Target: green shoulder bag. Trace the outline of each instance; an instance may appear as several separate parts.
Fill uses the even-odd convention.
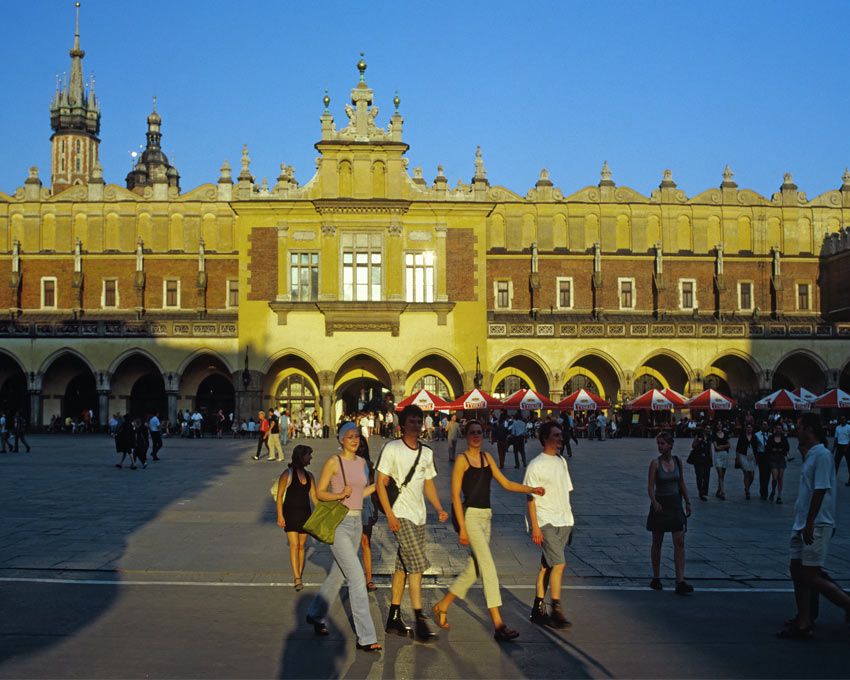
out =
[[[303,526],[304,530],[319,541],[329,544],[333,544],[337,527],[348,513],[348,509],[340,500],[334,501],[319,501],[314,508],[310,516]],[[345,486],[347,486],[344,468],[341,458],[338,456]]]

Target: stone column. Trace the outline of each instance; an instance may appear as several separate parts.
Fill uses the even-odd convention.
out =
[[[447,228],[444,224],[439,224],[435,227],[436,237],[436,293],[435,300],[438,302],[448,302],[447,287]]]
[[[399,216],[393,215],[391,224],[388,229],[388,235],[385,248],[386,258],[384,263],[385,291],[385,299],[389,301],[404,301],[404,263],[402,243],[404,230]]]
[[[333,410],[333,389],[330,387],[322,387],[320,390],[322,413],[322,421],[323,425],[328,426],[331,433],[335,433],[335,422]]]
[[[175,424],[177,421],[177,408],[178,392],[174,391],[167,391],[167,410],[168,408],[167,418],[171,424]]]
[[[41,389],[33,390],[29,390],[30,402],[30,423],[33,430],[39,429],[42,427],[41,402]]]
[[[108,426],[109,416],[109,402],[110,390],[99,389],[98,392],[99,417],[98,418],[99,424],[102,428]]]
[[[288,226],[282,225],[277,225],[277,286],[276,299],[279,301],[290,301],[290,290],[288,282],[288,255],[287,250]]]

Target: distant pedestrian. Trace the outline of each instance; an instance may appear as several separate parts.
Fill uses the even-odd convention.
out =
[[[774,427],[773,434],[768,440],[766,447],[766,451],[771,471],[771,488],[768,498],[772,501],[775,496],[777,504],[782,504],[782,498],[784,474],[787,464],[787,458],[790,448],[788,440],[784,433],[782,425],[777,421]]]
[[[761,500],[767,500],[771,476],[769,457],[766,450],[768,441],[771,435],[769,428],[769,424],[767,420],[763,420],[759,430],[755,435],[758,446],[756,453],[756,462],[759,472],[759,491]]]
[[[19,446],[22,442],[26,446],[26,450],[29,454],[31,447],[25,437],[27,426],[27,422],[23,415],[20,411],[17,411],[14,417],[13,424],[14,445],[13,452],[19,452]]]
[[[699,497],[701,501],[707,501],[710,484],[710,474],[712,466],[712,461],[711,446],[705,434],[704,430],[696,430],[687,462],[694,467],[697,488]]]
[[[835,438],[833,448],[836,472],[838,472],[843,458],[847,462],[848,474],[848,480],[845,485],[850,487],[850,424],[847,423],[847,418],[843,415],[839,417],[839,422],[835,429]]]
[[[0,412],[0,453],[7,453],[10,433],[5,412]]]
[[[521,457],[523,469],[527,467],[525,447],[527,426],[525,422],[520,414],[517,414],[511,425],[511,443],[512,441],[516,470],[520,467],[519,461]]]
[[[117,430],[115,439],[116,451],[122,455],[120,462],[115,466],[121,469],[125,460],[129,455],[131,465],[129,469],[136,469],[134,454],[135,438],[134,431],[130,414],[125,414]]]
[[[148,430],[144,423],[139,418],[133,419],[133,432],[134,440],[133,453],[137,461],[141,462],[143,468],[146,468],[147,460],[147,452],[150,442]]]
[[[154,412],[154,413],[148,422],[148,426],[150,433],[150,437],[152,445],[151,458],[155,461],[159,461],[158,453],[163,446],[161,427],[161,423],[158,412]]]
[[[675,593],[684,596],[694,590],[685,580],[685,550],[684,537],[691,508],[685,483],[680,459],[672,454],[674,440],[671,432],[662,432],[656,439],[659,456],[650,462],[647,491],[651,503],[646,525],[647,530],[652,532],[651,561],[653,576],[649,586],[655,590],[662,590],[663,586],[660,577],[661,550],[665,533],[671,532],[673,542],[676,586]]]
[[[215,423],[216,435],[220,440],[223,436],[223,432],[225,428],[226,422],[226,417],[222,409],[219,409],[215,415]]]
[[[305,562],[305,548],[307,535],[302,527],[311,514],[311,501],[315,505],[318,500],[313,476],[307,470],[312,458],[312,449],[305,445],[298,445],[293,448],[291,464],[279,477],[276,499],[277,519],[278,524],[286,533],[289,548],[290,560],[294,578],[294,587],[296,591],[301,591],[303,587],[302,579]]]
[[[446,426],[446,436],[449,448],[449,461],[453,463],[456,453],[456,449],[460,436],[460,425],[458,422],[456,413],[452,413],[450,418]]]
[[[812,636],[812,593],[820,594],[845,611],[845,621],[850,615],[850,596],[824,574],[823,569],[827,558],[830,541],[835,532],[837,477],[833,457],[822,443],[826,436],[818,414],[807,413],[800,417],[797,426],[799,448],[803,457],[797,501],[795,506],[790,545],[790,570],[794,586],[797,613],[776,635],[781,638],[794,639],[806,639]]]
[[[712,438],[712,442],[714,450],[713,459],[713,463],[717,473],[718,481],[717,489],[715,496],[721,500],[726,500],[725,485],[725,476],[730,460],[730,441],[721,421],[717,421],[715,429]]]
[[[280,424],[277,415],[272,411],[270,415],[269,426],[267,434],[267,443],[269,451],[268,461],[276,460],[280,462],[284,462],[284,454],[280,439]]]
[[[599,441],[603,441],[605,438],[608,423],[607,418],[603,412],[599,411],[598,415],[596,417],[596,428],[598,435]]]
[[[259,434],[255,456],[253,456],[254,460],[259,460],[263,446],[266,447],[267,452],[270,452],[268,442],[268,433],[270,424],[266,417],[265,411],[261,410],[258,412],[259,426],[258,428]],[[256,428],[251,431],[257,432]]]
[[[746,425],[744,433],[738,439],[736,445],[736,467],[742,470],[745,499],[747,500],[751,499],[750,490],[755,475],[756,455],[759,445],[754,433],[752,425]]]

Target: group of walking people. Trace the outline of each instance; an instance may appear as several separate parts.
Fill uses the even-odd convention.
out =
[[[337,527],[331,549],[334,561],[324,582],[308,610],[306,620],[317,635],[328,635],[326,617],[344,582],[348,588],[358,648],[372,653],[381,651],[369,606],[368,592],[374,589],[369,571],[360,563],[359,550],[367,547],[376,504],[385,515],[398,544],[391,589],[391,598],[385,632],[426,642],[438,637],[423,602],[422,577],[430,566],[426,551],[426,499],[436,511],[440,523],[450,518],[440,499],[434,481],[437,474],[433,450],[420,440],[424,412],[413,404],[399,413],[400,438],[386,443],[373,469],[358,426],[347,422],[338,429],[340,452],[325,463],[317,482],[305,468],[310,459],[309,447],[295,447],[289,469],[280,475],[276,494],[278,523],[287,533],[296,591],[303,587],[304,523],[310,513],[310,501],[341,501],[348,511]],[[470,546],[471,554],[464,571],[454,580],[447,594],[429,609],[439,629],[449,630],[449,608],[456,599],[464,599],[478,576],[483,582],[485,597],[497,641],[510,641],[520,634],[501,619],[501,601],[498,577],[490,549],[491,521],[491,488],[493,479],[507,491],[526,494],[532,539],[542,551],[530,621],[555,628],[570,627],[560,601],[566,549],[574,522],[570,504],[572,485],[567,463],[560,455],[563,434],[557,422],[545,422],[537,432],[544,451],[529,463],[523,483],[508,481],[490,454],[483,450],[484,424],[472,419],[464,425],[465,448],[455,459],[451,480],[452,498],[451,509],[460,544]],[[406,589],[413,609],[412,626],[405,623],[400,607]],[[549,609],[544,602],[548,591],[551,603]]]
[[[151,458],[155,461],[160,460],[158,454],[163,445],[162,434],[162,424],[156,412],[146,422],[138,417],[133,418],[129,412],[120,419],[114,435],[116,450],[121,456],[120,462],[116,463],[116,468],[122,469],[125,462],[129,457],[130,470],[136,470],[140,465],[144,470],[147,466],[147,456],[149,448],[151,449]]]

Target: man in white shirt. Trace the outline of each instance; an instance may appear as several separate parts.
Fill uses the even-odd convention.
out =
[[[545,488],[545,494],[541,496],[528,496],[527,507],[533,542],[542,547],[541,565],[537,575],[536,594],[530,617],[533,623],[559,628],[566,628],[572,626],[562,612],[560,596],[565,562],[565,550],[571,536],[574,524],[574,519],[570,503],[570,493],[573,488],[566,460],[560,456],[563,435],[561,427],[555,421],[548,421],[539,428],[538,437],[544,451],[532,460],[526,471],[523,483],[528,486]],[[544,599],[548,588],[550,594],[552,609],[550,614],[546,613]]]
[[[839,422],[835,429],[835,438],[833,448],[836,472],[836,475],[840,467],[842,459],[847,459],[848,475],[848,480],[845,485],[850,487],[850,424],[847,423],[847,418],[843,415],[839,417]]]
[[[155,461],[159,461],[158,452],[162,447],[163,445],[161,429],[161,423],[158,417],[158,412],[154,412],[154,413],[148,422],[148,426],[150,431],[152,444],[152,459]]]
[[[757,449],[755,453],[756,462],[759,469],[759,482],[760,496],[762,500],[768,500],[768,489],[771,477],[770,461],[766,451],[766,446],[771,434],[768,420],[762,420],[760,431],[755,434],[755,439],[757,443]]]
[[[802,639],[811,637],[812,625],[812,600],[813,592],[822,595],[845,611],[845,617],[850,617],[850,596],[823,573],[829,544],[835,529],[835,509],[837,490],[837,479],[833,458],[827,448],[821,442],[826,438],[819,414],[809,413],[799,417],[797,428],[799,448],[803,458],[790,547],[790,571],[794,585],[797,615],[776,635],[781,638]]]
[[[596,428],[598,433],[599,441],[603,441],[605,439],[605,435],[607,426],[607,417],[600,411],[596,417]]]
[[[440,522],[445,522],[448,517],[441,504],[434,481],[436,474],[432,449],[418,442],[423,420],[423,412],[418,406],[409,405],[398,415],[403,437],[385,444],[378,461],[376,487],[379,500],[387,516],[388,525],[398,541],[398,553],[392,582],[391,603],[385,632],[407,637],[412,631],[401,618],[400,607],[406,581],[415,618],[415,636],[422,641],[431,641],[437,636],[431,630],[423,613],[421,585],[423,573],[430,567],[425,551],[426,496],[436,511]],[[391,505],[386,487],[393,479],[399,490],[397,499]]]

